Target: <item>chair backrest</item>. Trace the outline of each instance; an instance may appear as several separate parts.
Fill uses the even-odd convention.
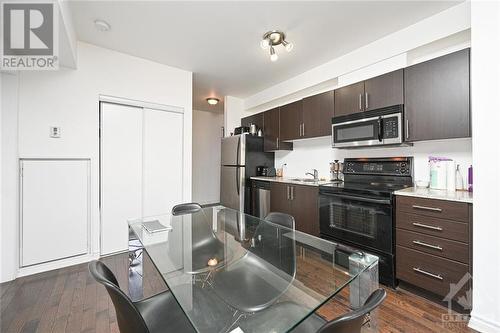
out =
[[[189,214],[194,213],[202,209],[201,205],[197,203],[182,203],[184,204],[179,204],[174,206],[172,209],[172,215],[178,215]]]
[[[287,214],[276,212],[271,212],[263,219],[272,223],[260,223],[256,229],[255,233],[260,242],[256,248],[250,250],[273,265],[289,275],[292,282],[296,273],[296,252],[294,239],[284,235],[291,233],[290,230],[295,230],[295,221],[293,217]]]
[[[98,282],[104,285],[114,305],[116,313],[120,333],[150,333],[143,318],[129,297],[120,289],[117,281],[114,275],[105,264],[99,261],[93,261],[89,263],[89,271],[93,278]]]
[[[263,219],[265,220],[279,225],[285,227],[292,229],[295,229],[295,222],[294,218],[290,215],[278,212],[271,212]]]
[[[336,318],[331,321],[324,324],[316,333],[360,333],[365,320],[365,316],[375,309],[382,303],[386,296],[386,291],[381,288],[373,292],[368,298],[362,307],[346,314]]]

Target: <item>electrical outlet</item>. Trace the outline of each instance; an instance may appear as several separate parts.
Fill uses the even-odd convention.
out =
[[[59,127],[50,127],[50,137],[53,138],[60,138],[61,136],[61,128]]]

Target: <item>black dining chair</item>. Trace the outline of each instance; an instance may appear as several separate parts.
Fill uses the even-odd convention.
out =
[[[320,316],[313,314],[292,330],[292,333],[360,333],[363,326],[369,322],[368,315],[382,303],[386,296],[386,291],[381,288],[374,291],[365,302],[363,306],[327,322]],[[260,312],[238,324],[244,332],[247,329],[255,332],[264,331],[284,331],[290,324],[296,318],[307,315],[308,310],[301,306],[292,302],[286,301],[275,305],[267,310]],[[271,320],[274,318],[280,318],[280,320]]]
[[[99,261],[93,261],[89,263],[89,271],[93,278],[99,283],[104,285],[115,307],[118,325],[121,333],[154,333],[159,332],[166,333],[171,332],[194,333],[195,331],[188,319],[174,298],[171,292],[167,291],[140,301],[134,302],[120,289],[116,278],[109,268],[103,263]]]
[[[241,312],[240,317],[246,314],[263,310],[274,304],[279,297],[286,291],[295,278],[296,264],[295,248],[293,239],[285,237],[286,233],[292,232],[296,222],[292,216],[281,213],[270,213],[265,219],[272,223],[259,223],[254,233],[253,244],[246,254],[233,263],[227,270],[223,269],[218,271],[213,278],[212,286],[215,292],[227,303],[237,310]]]
[[[209,269],[208,262],[211,259],[215,258],[219,263],[223,263],[226,256],[224,245],[217,237],[210,226],[205,219],[205,216],[193,215],[192,242],[192,263],[191,273],[196,274],[204,272]],[[172,210],[172,215],[176,216],[192,214],[202,210],[202,206],[197,203],[187,203],[174,206]]]

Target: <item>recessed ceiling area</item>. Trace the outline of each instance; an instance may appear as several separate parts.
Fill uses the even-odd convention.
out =
[[[459,3],[450,1],[365,1],[297,2],[229,2],[107,1],[71,1],[70,6],[78,39],[93,44],[193,72],[193,109],[219,111],[223,109],[224,96],[228,95],[244,98],[326,62]],[[284,48],[278,48],[279,60],[275,62],[270,61],[268,52],[263,51],[260,45],[263,33],[271,30],[279,30],[285,32],[288,39],[294,42],[293,52],[284,55]],[[97,30],[93,22],[98,19],[103,20],[112,27],[104,33]],[[222,102],[215,105],[208,105],[206,97],[216,97]]]

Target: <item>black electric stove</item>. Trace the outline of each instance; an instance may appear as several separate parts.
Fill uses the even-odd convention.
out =
[[[365,158],[345,159],[343,171],[344,175],[344,181],[320,186],[320,229],[322,237],[340,243],[345,244],[376,255],[380,258],[379,264],[380,282],[395,287],[394,258],[395,251],[394,238],[394,203],[393,192],[413,185],[413,157],[393,157],[391,158]]]

